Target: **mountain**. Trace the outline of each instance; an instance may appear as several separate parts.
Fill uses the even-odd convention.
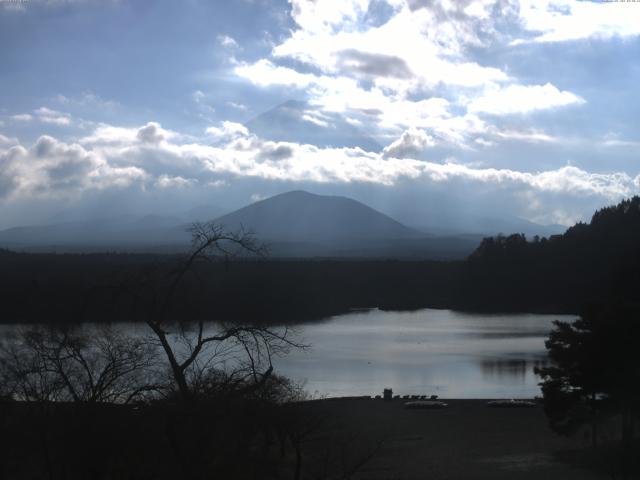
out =
[[[199,205],[188,210],[181,215],[182,221],[187,223],[200,222],[205,222],[210,221],[228,212],[230,210],[220,208],[210,205]]]
[[[454,212],[447,215],[429,216],[429,222],[415,222],[415,227],[420,230],[440,235],[450,235],[473,234],[484,236],[488,236],[500,234],[522,233],[529,237],[537,235],[546,237],[563,233],[568,227],[556,224],[546,225],[540,224],[515,216],[509,216],[493,217],[485,215],[477,215],[466,212]],[[406,223],[413,226],[414,222]]]
[[[258,240],[267,244],[272,258],[298,257],[430,259],[461,259],[469,255],[478,245],[483,237],[476,235],[429,235],[400,223],[392,218],[357,201],[345,197],[317,195],[302,191],[292,191],[259,201],[216,219],[229,230],[244,228],[254,231]],[[182,252],[189,248],[190,238],[187,228],[191,222],[185,220],[185,215],[193,220],[206,221],[213,216],[215,209],[211,207],[198,207],[181,216],[174,217],[150,215],[144,216],[125,215],[120,217],[61,223],[49,225],[18,227],[0,231],[0,247],[18,250],[60,252],[125,251],[134,252]]]
[[[291,191],[260,201],[221,217],[215,221],[233,230],[243,227],[254,231],[257,238],[268,244],[271,257],[405,258],[428,258],[447,259],[464,258],[474,250],[481,240],[481,236],[455,236],[435,237],[406,226],[388,216],[357,201],[345,197],[318,195],[302,191]]]
[[[291,100],[270,109],[244,124],[250,131],[263,138],[275,141],[283,141],[310,144],[320,147],[359,147],[367,151],[378,152],[382,150],[381,145],[357,127],[348,122],[342,117],[336,114],[321,113],[305,102]]]
[[[15,227],[0,231],[0,247],[31,251],[66,252],[125,251],[168,251],[183,250],[189,241],[189,235],[181,225],[181,219],[176,217],[165,217],[148,215],[141,217],[124,216],[119,218],[109,218],[84,221],[65,222],[57,224]]]
[[[305,242],[321,244],[379,239],[400,239],[415,238],[424,235],[419,232],[403,225],[389,217],[359,202],[345,197],[318,195],[302,191],[292,191],[265,199],[218,218],[217,221],[229,228],[234,229],[244,226],[254,230],[258,237],[267,240],[276,240],[294,242]]]

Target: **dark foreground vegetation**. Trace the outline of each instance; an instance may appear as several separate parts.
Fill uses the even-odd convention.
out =
[[[0,419],[4,433],[0,450],[0,466],[4,478],[19,479],[184,479],[224,478],[229,479],[452,479],[514,479],[583,480],[621,477],[616,453],[604,448],[594,450],[583,436],[568,438],[558,436],[548,429],[542,409],[490,409],[484,401],[448,400],[449,408],[438,410],[404,410],[401,401],[363,400],[325,400],[275,405],[256,400],[203,402],[189,409],[176,405],[126,406],[97,404],[0,404]]]

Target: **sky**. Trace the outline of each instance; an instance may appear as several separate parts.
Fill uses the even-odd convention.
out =
[[[278,193],[298,189],[352,197],[412,225],[426,224],[439,215],[518,216],[538,223],[568,225],[589,218],[593,210],[640,193],[640,133],[637,128],[640,109],[640,2],[553,0],[216,0],[0,0],[0,228],[126,214],[177,214],[203,204],[229,210]],[[341,136],[347,130],[355,136],[346,145]],[[294,104],[286,120],[278,113]]]

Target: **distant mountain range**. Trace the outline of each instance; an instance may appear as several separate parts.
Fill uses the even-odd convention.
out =
[[[272,257],[405,258],[451,259],[464,258],[476,248],[484,235],[476,232],[469,234],[446,231],[427,232],[407,226],[360,202],[346,197],[318,195],[302,191],[291,191],[262,200],[225,215],[217,216],[214,207],[199,207],[177,217],[151,215],[143,216],[127,215],[115,218],[59,223],[48,225],[17,227],[0,231],[0,247],[30,251],[86,252],[93,251],[170,252],[183,251],[189,247],[190,237],[187,229],[192,221],[206,221],[212,218],[230,230],[243,228],[252,230],[258,239],[268,245]],[[525,225],[533,229],[536,225],[529,223]]]
[[[460,212],[456,212],[445,216],[428,218],[428,221],[419,221],[415,222],[414,228],[436,235],[449,235],[474,234],[483,236],[500,234],[521,233],[531,237],[536,235],[545,237],[563,233],[567,227],[557,224],[541,225],[513,215],[498,217]]]

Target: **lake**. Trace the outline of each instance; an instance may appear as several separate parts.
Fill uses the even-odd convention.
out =
[[[377,395],[385,388],[392,388],[395,395],[437,395],[442,398],[530,398],[541,394],[533,368],[548,362],[544,342],[555,319],[570,321],[577,317],[564,315],[510,314],[494,315],[430,309],[406,312],[371,309],[338,315],[323,321],[296,326],[297,340],[312,345],[308,350],[291,352],[288,356],[274,359],[276,372],[305,383],[306,390],[315,397],[332,396]],[[149,335],[148,327],[143,324],[120,323],[116,324],[133,336]],[[17,329],[16,325],[2,325],[0,332],[4,337]],[[85,329],[97,328],[92,324],[84,324]]]
[[[544,342],[554,319],[573,320],[574,316],[560,315],[516,314],[493,315],[429,309],[410,312],[382,311],[375,309],[334,316],[323,322],[304,325],[298,329],[305,342],[313,346],[307,351],[297,351],[274,362],[279,373],[304,382],[306,390],[317,396],[377,395],[382,393],[383,388],[392,388],[395,394],[437,395],[443,398],[530,398],[541,394],[533,367],[546,364],[547,358]]]

